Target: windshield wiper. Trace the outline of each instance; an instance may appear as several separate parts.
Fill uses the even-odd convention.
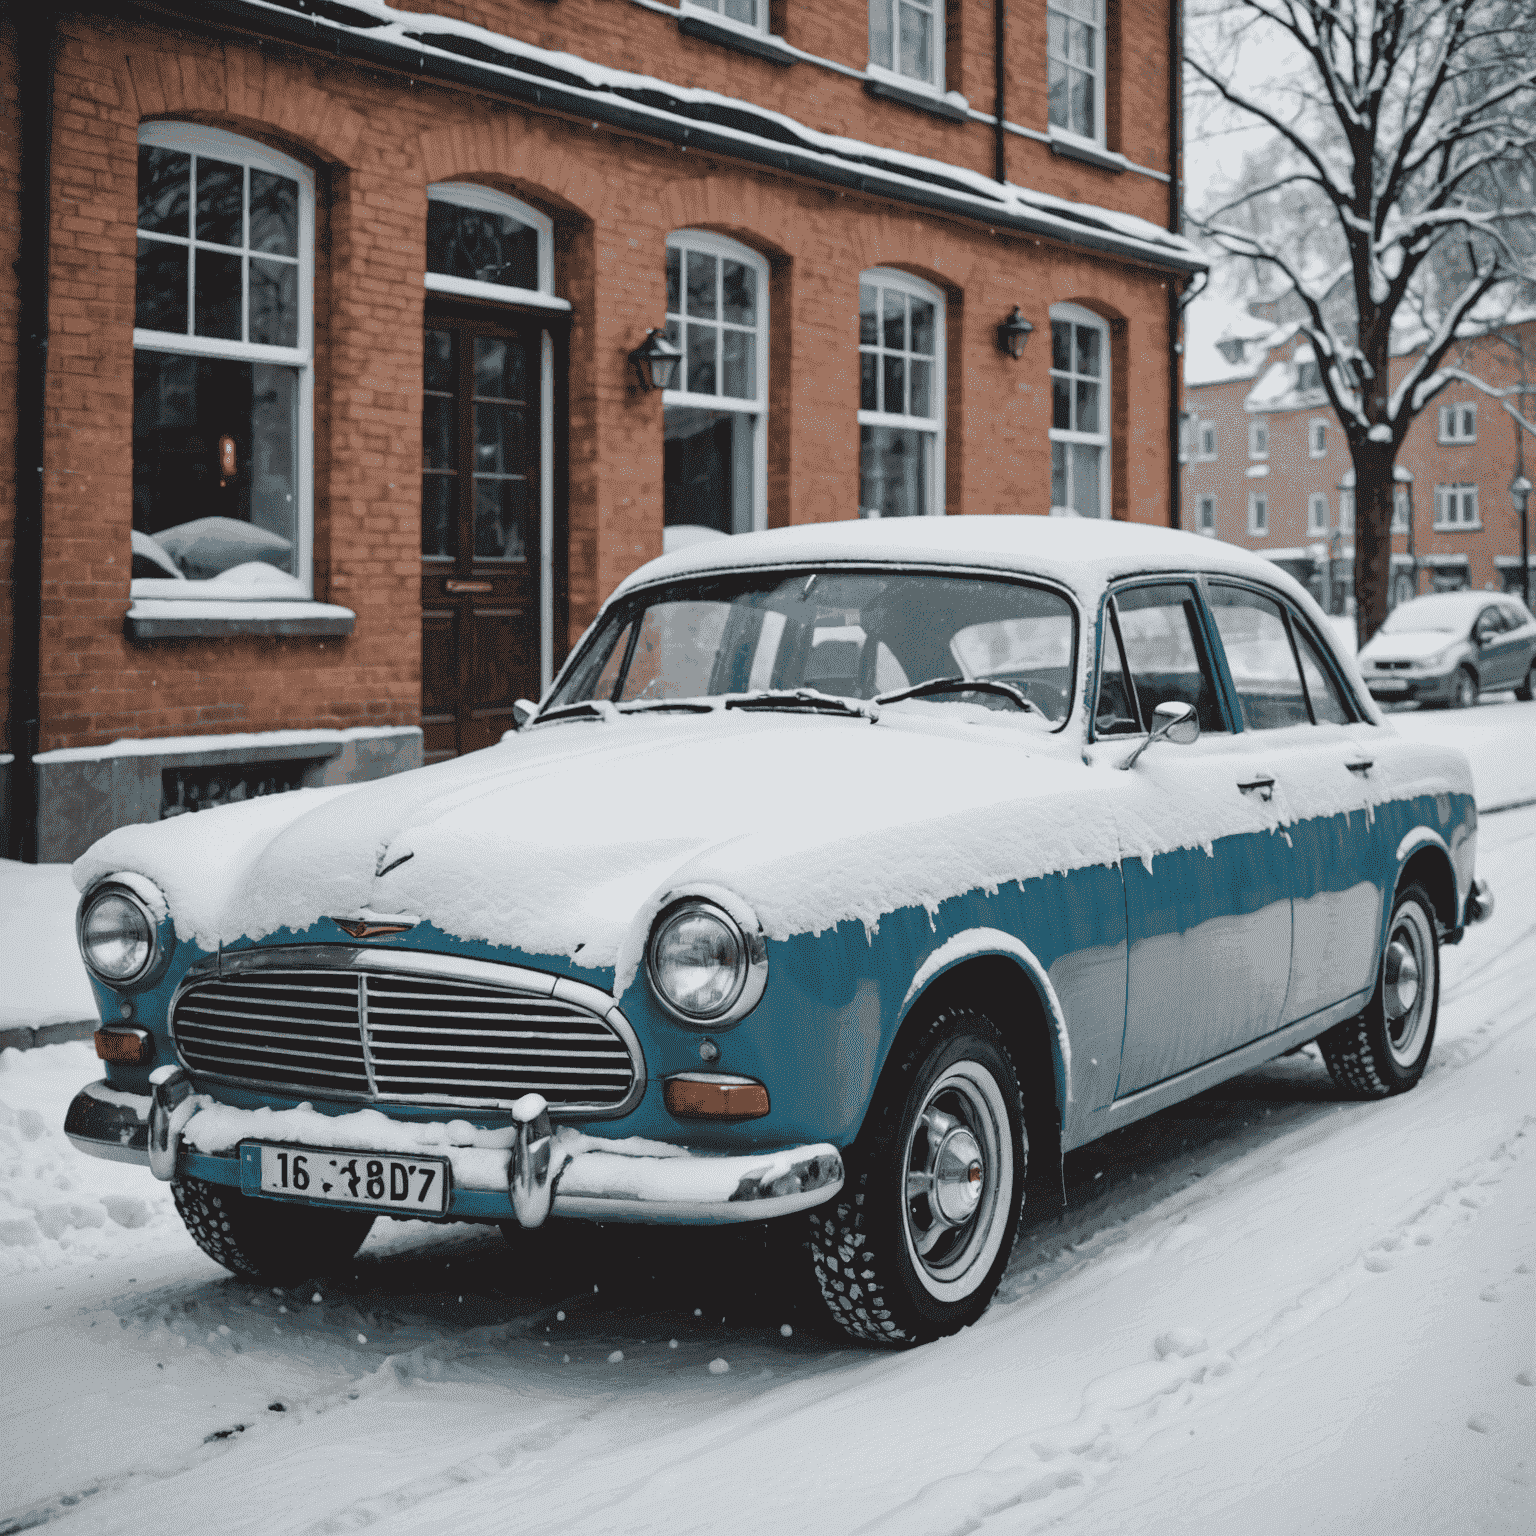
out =
[[[529,726],[550,722],[578,719],[591,719],[610,720],[616,716],[617,712],[612,704],[606,701],[584,701],[554,706],[543,710],[528,722]]]
[[[840,714],[876,722],[879,717],[879,712],[865,704],[809,688],[790,689],[764,689],[726,696],[723,705],[725,709],[762,709],[792,712]]]
[[[935,678],[878,696],[874,702],[882,706],[908,699],[944,693],[973,691],[988,692],[1008,699],[1022,709],[1048,719],[1046,712],[1015,685],[996,679],[970,679],[959,676]]]
[[[638,701],[617,706],[618,713],[625,715],[640,713],[675,712],[688,713],[712,713],[719,705],[704,699],[672,699],[666,700]]]

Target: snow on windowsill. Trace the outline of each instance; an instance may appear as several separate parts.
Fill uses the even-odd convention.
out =
[[[423,281],[427,291],[487,300],[504,304],[542,308],[560,312],[570,312],[572,307],[568,300],[546,293],[444,274],[427,272]]]
[[[45,764],[98,761],[121,757],[277,747],[340,746],[345,743],[403,735],[421,736],[420,726],[368,726],[364,727],[302,729],[155,738],[124,738],[104,745],[57,749],[36,754],[33,762]]]

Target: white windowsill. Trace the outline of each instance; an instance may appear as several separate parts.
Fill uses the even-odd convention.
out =
[[[1124,155],[1110,150],[1102,143],[1053,124],[1048,126],[1048,136],[1052,152],[1112,171],[1122,172],[1130,168],[1130,164]]]
[[[192,638],[221,638],[245,635],[281,637],[350,635],[355,625],[355,613],[346,607],[309,600],[280,600],[230,597],[226,594],[166,597],[144,595],[136,590],[123,622],[127,637],[139,641]],[[168,587],[200,585],[143,579],[133,587]]]
[[[134,328],[133,337],[134,348],[216,357],[229,360],[304,366],[310,362],[310,352],[304,348],[275,346]]]
[[[561,312],[570,312],[572,307],[569,301],[550,294],[442,274],[427,272],[424,278],[424,285],[427,291],[492,301],[497,303],[541,308]]]
[[[1259,478],[1266,477],[1269,473],[1269,467],[1267,463],[1251,464],[1245,471],[1246,478]]]

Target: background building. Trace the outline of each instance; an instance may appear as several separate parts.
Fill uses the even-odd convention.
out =
[[[1203,299],[1190,306],[1185,373],[1185,418],[1181,447],[1186,527],[1262,552],[1303,581],[1331,613],[1353,612],[1353,471],[1347,445],[1319,381],[1310,347],[1294,339],[1271,345],[1283,332],[1271,321],[1220,301]],[[1398,456],[1391,599],[1394,605],[1417,592],[1463,588],[1520,590],[1521,532],[1509,486],[1524,463],[1519,428],[1499,403],[1471,384],[1452,383],[1413,424]],[[1467,339],[1452,362],[1494,387],[1529,386],[1524,411],[1536,400],[1536,321],[1526,319]],[[1393,362],[1394,384],[1412,362],[1407,348]]]
[[[1172,0],[1029,0],[1008,10],[1000,59],[991,0],[825,0],[473,0],[410,11],[367,0],[162,1],[14,9],[1,27],[0,302],[10,318],[0,361],[0,409],[17,427],[21,479],[0,481],[0,541],[15,540],[0,643],[11,642],[12,848],[69,858],[107,827],[291,786],[371,775],[495,742],[519,696],[536,697],[605,595],[679,524],[730,532],[836,518],[1051,510],[1167,523],[1176,519],[1174,300],[1202,259],[1176,234],[1178,102]],[[671,388],[644,390],[630,354],[656,328],[684,353]],[[1015,358],[997,332],[1015,306],[1036,335]],[[46,356],[27,339],[28,317],[46,317]]]

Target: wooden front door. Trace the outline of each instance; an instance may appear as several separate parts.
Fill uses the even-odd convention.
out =
[[[540,690],[540,398],[542,330],[537,322],[428,314],[425,335],[422,524],[422,716],[425,761],[432,762],[490,745],[512,726],[512,703],[520,697],[537,698]]]

